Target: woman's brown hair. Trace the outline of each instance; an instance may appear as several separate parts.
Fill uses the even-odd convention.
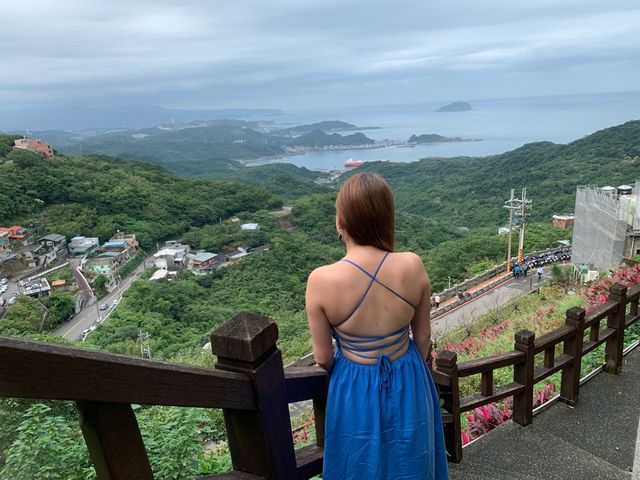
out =
[[[389,252],[394,251],[395,221],[395,215],[393,197],[388,184],[380,175],[366,172],[354,175],[344,182],[339,191],[336,202],[336,209],[341,223],[353,240],[360,245],[370,245]]]

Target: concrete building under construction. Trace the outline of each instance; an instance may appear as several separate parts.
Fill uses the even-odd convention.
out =
[[[572,247],[572,263],[578,267],[585,266],[592,270],[608,271],[617,268],[624,258],[632,258],[640,253],[640,207],[637,203],[640,199],[640,181],[636,181],[635,186],[622,185],[616,188],[610,186],[599,188],[592,186],[578,187],[576,194],[575,213],[575,220]]]

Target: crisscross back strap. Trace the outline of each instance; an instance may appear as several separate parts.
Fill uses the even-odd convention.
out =
[[[352,317],[364,301],[371,287],[376,280],[376,277],[381,268],[389,253],[390,252],[385,252],[385,253],[378,265],[373,275],[372,275],[357,264],[346,259],[341,260],[353,265],[357,268],[364,272],[364,273],[371,278],[365,290],[357,303],[354,308],[348,316],[341,322],[336,325],[340,325],[345,322]]]
[[[370,278],[369,284],[365,292],[358,303],[356,307],[353,311],[351,315],[357,310],[364,300],[365,297],[374,282],[380,285],[392,293],[397,297],[402,300],[415,309],[416,307],[413,303],[403,296],[382,282],[378,278],[377,280],[377,275],[384,261],[390,252],[386,252],[373,275],[365,269],[356,263],[350,260],[346,259],[340,260],[350,264],[362,272]]]

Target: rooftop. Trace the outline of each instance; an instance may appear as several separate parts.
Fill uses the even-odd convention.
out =
[[[204,252],[198,252],[193,258],[194,261],[199,262],[204,262],[212,259],[216,257],[217,255],[216,253]]]
[[[259,224],[257,223],[245,223],[240,226],[241,230],[255,230],[259,229]]]
[[[104,243],[103,247],[107,248],[110,247],[117,247],[124,246],[128,244],[126,241],[122,240],[118,240],[116,241],[109,241]]]
[[[60,234],[52,233],[51,233],[39,239],[39,241],[47,241],[58,242],[62,242],[66,240],[66,237]]]

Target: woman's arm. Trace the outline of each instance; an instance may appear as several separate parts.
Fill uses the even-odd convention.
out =
[[[316,269],[310,275],[307,282],[306,297],[306,309],[308,321],[312,339],[314,357],[317,364],[328,372],[332,369],[334,359],[331,332],[331,326],[320,304],[320,299],[325,298],[326,294],[321,269]]]
[[[430,308],[431,288],[430,281],[420,258],[416,257],[419,263],[416,267],[416,277],[422,289],[422,296],[415,310],[414,316],[411,322],[411,328],[414,341],[423,359],[427,360],[430,353],[431,330],[430,319]]]

